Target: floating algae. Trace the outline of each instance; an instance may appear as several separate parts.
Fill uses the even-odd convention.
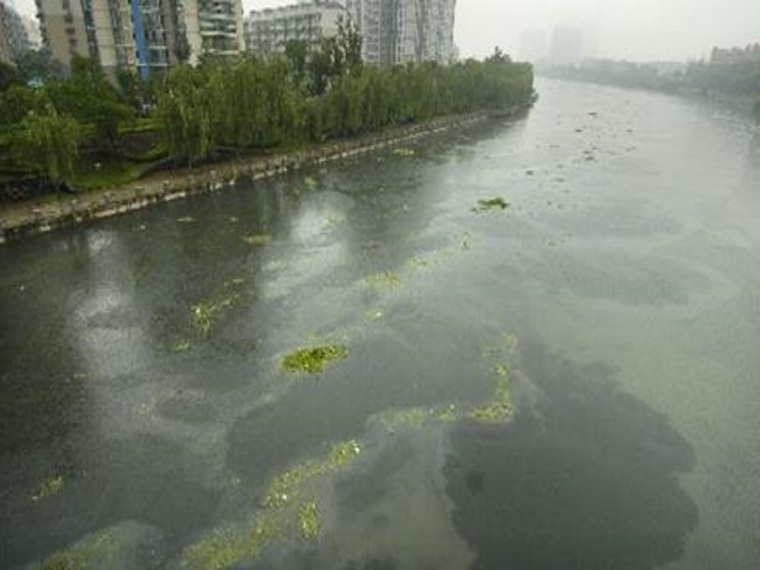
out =
[[[485,405],[475,409],[469,413],[468,417],[475,420],[486,423],[502,423],[507,421],[511,418],[514,408],[509,386],[509,373],[507,368],[502,364],[496,364],[493,369],[497,379],[492,400]]]
[[[257,558],[269,542],[281,532],[272,517],[265,514],[258,518],[252,526],[245,534],[233,529],[220,529],[200,542],[186,549],[182,562],[182,567],[204,570],[221,570],[239,565],[243,561]]]
[[[360,454],[361,449],[357,441],[353,439],[351,440],[334,445],[331,450],[328,457],[329,465],[333,468],[342,468],[348,466]]]
[[[302,348],[285,356],[282,363],[283,367],[286,371],[291,373],[302,372],[314,374],[323,372],[327,364],[333,361],[345,360],[348,356],[348,350],[347,346],[335,344],[312,348]]]
[[[243,278],[233,278],[223,283],[225,291],[218,297],[192,306],[191,311],[191,319],[197,333],[201,336],[207,336],[213,326],[224,311],[232,307],[243,298],[244,293],[231,291],[229,289],[238,288],[246,282]]]
[[[244,237],[243,241],[249,245],[256,247],[264,246],[272,242],[272,238],[269,234],[253,234]]]
[[[365,282],[369,285],[380,287],[395,288],[401,285],[401,280],[398,274],[391,272],[386,272],[370,276],[365,279]]]
[[[202,336],[206,336],[209,332],[213,324],[218,317],[218,313],[232,306],[239,297],[239,295],[231,295],[233,296],[210,302],[201,303],[192,307],[192,320],[197,330]]]
[[[401,147],[393,150],[393,154],[397,156],[406,157],[410,157],[415,155],[416,151],[415,150],[410,148]]]
[[[297,529],[302,539],[310,541],[317,537],[322,527],[322,518],[315,499],[299,500],[305,488],[324,475],[346,468],[360,454],[360,447],[354,439],[333,446],[326,456],[319,460],[308,461],[274,477],[270,483],[266,497],[262,502],[262,508],[246,530],[224,527],[216,530],[199,542],[186,548],[182,555],[180,567],[202,570],[219,570],[238,566],[242,563],[256,559],[270,542],[282,536],[290,529]]]
[[[43,480],[39,485],[36,491],[32,496],[32,500],[36,502],[53,496],[59,493],[63,488],[64,484],[64,480],[62,476],[58,474],[54,474]]]
[[[312,500],[301,503],[298,512],[298,526],[301,537],[306,541],[314,541],[317,537],[321,529],[321,515],[317,507],[316,501]]]
[[[297,499],[305,485],[310,481],[330,471],[344,468],[351,464],[360,453],[361,449],[356,439],[333,445],[326,459],[321,461],[308,461],[275,476],[270,483],[262,504],[269,509],[276,511],[280,510]]]
[[[187,351],[190,347],[191,346],[190,342],[181,340],[175,343],[172,348],[172,352],[179,353]]]
[[[297,498],[301,490],[307,481],[311,480],[321,475],[327,471],[327,465],[317,462],[307,462],[275,476],[272,480],[269,486],[262,504],[268,508],[274,510],[280,510]]]
[[[496,198],[478,200],[477,206],[473,208],[473,212],[480,213],[496,210],[504,210],[509,207],[510,204],[500,197],[494,197]]]

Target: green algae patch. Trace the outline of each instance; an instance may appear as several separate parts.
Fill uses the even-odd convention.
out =
[[[190,349],[191,345],[189,341],[180,340],[175,343],[172,347],[172,351],[175,353],[181,353],[186,351]]]
[[[318,537],[323,525],[321,512],[315,498],[302,498],[307,491],[312,492],[319,478],[346,468],[359,456],[361,449],[356,439],[334,444],[323,457],[302,463],[274,476],[270,482],[256,518],[241,529],[226,527],[218,528],[201,540],[183,550],[180,567],[201,570],[219,570],[227,568],[238,567],[243,563],[255,560],[271,542],[285,536],[287,532],[297,532],[304,541],[314,541]]]
[[[462,412],[453,404],[438,410],[433,414],[434,419],[443,422],[448,423],[455,422],[460,420],[462,416]]]
[[[55,474],[48,477],[41,482],[32,496],[32,500],[36,502],[43,500],[58,494],[64,488],[64,480],[62,476],[57,474]]]
[[[210,536],[186,549],[182,561],[182,567],[201,570],[221,570],[239,565],[242,561],[256,559],[272,539],[276,537],[280,531],[276,523],[271,517],[262,516],[244,533],[230,529],[222,529],[215,532]]]
[[[322,525],[322,519],[315,500],[304,501],[299,507],[298,512],[298,528],[302,539],[309,542],[315,541],[320,532]]]
[[[283,367],[287,372],[294,373],[302,372],[314,374],[324,372],[325,367],[330,363],[336,361],[345,360],[348,356],[349,352],[347,346],[335,344],[312,348],[302,348],[285,356],[282,363]]]
[[[325,473],[328,467],[327,465],[319,462],[307,462],[275,476],[272,480],[269,486],[263,501],[263,506],[273,510],[280,510],[297,499],[304,485],[311,480]]]
[[[320,461],[308,461],[274,476],[267,489],[262,505],[270,510],[279,511],[291,504],[299,498],[304,487],[313,480],[329,472],[345,468],[349,465],[359,456],[361,449],[356,440],[350,440],[333,445],[326,458]]]
[[[414,149],[402,147],[400,147],[393,150],[393,154],[397,156],[406,157],[416,156],[416,152]]]
[[[348,441],[337,444],[333,446],[329,454],[328,461],[330,466],[335,469],[343,468],[349,465],[360,454],[361,450],[359,443],[353,439]]]
[[[489,199],[484,199],[478,200],[476,207],[473,208],[473,212],[482,213],[492,211],[499,211],[507,209],[510,204],[500,197],[496,197]]]
[[[208,302],[200,303],[192,307],[192,320],[196,329],[201,336],[207,336],[211,328],[218,317],[220,312],[231,307],[239,299],[240,295],[234,295],[217,300]]]
[[[216,296],[192,306],[190,316],[192,324],[197,334],[202,337],[206,337],[214,326],[224,313],[236,305],[246,296],[245,292],[241,290],[241,286],[245,284],[245,279],[241,277],[234,277],[224,281],[218,289]]]
[[[510,390],[509,372],[506,366],[502,364],[497,364],[492,368],[497,378],[492,400],[483,406],[474,409],[469,413],[468,418],[485,423],[503,423],[510,420],[514,410],[514,406]]]
[[[367,277],[365,281],[368,285],[387,288],[398,288],[401,284],[401,280],[398,274],[393,272],[384,272]]]
[[[261,247],[266,245],[272,242],[272,236],[267,234],[251,234],[243,237],[243,241],[249,245],[255,247]]]

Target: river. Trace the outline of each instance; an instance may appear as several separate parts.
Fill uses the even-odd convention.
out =
[[[0,567],[47,567],[317,569],[756,568],[760,562],[760,138],[738,119],[700,103],[668,96],[539,79],[540,100],[527,116],[429,138],[413,145],[220,192],[5,245],[0,248]],[[282,360],[295,349],[326,345],[345,347],[349,354],[316,374],[289,373]],[[499,197],[507,207],[481,208],[478,201]]]

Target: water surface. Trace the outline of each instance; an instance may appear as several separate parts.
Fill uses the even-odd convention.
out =
[[[233,189],[3,246],[0,285],[0,567],[25,567],[61,555],[94,567],[181,567],[194,547],[251,535],[273,477],[310,465],[319,472],[293,501],[313,501],[321,520],[317,539],[303,540],[295,522],[277,530],[260,553],[226,561],[243,568],[385,569],[428,568],[751,568],[760,565],[760,421],[755,404],[760,396],[760,255],[760,141],[740,120],[694,102],[612,88],[540,81],[541,100],[528,116],[426,140],[411,153],[386,152],[260,184],[243,183]],[[287,374],[281,358],[301,346],[345,344],[350,356],[317,376]],[[515,409],[511,422],[484,423],[465,416],[491,400],[503,366]],[[361,451],[348,465],[327,468],[333,446],[349,442]],[[474,212],[479,200],[497,197],[510,203],[505,210]]]

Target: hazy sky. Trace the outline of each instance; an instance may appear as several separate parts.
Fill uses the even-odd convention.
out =
[[[455,38],[463,56],[489,54],[497,44],[514,55],[518,53],[521,31],[528,29],[550,29],[558,23],[583,24],[597,35],[599,56],[640,60],[669,59],[694,59],[706,56],[713,45],[728,46],[743,45],[760,41],[760,0],[457,0],[457,18]],[[281,5],[289,2],[274,0],[244,0],[245,11],[260,7]],[[18,10],[28,14],[34,14],[34,0],[14,0]]]

